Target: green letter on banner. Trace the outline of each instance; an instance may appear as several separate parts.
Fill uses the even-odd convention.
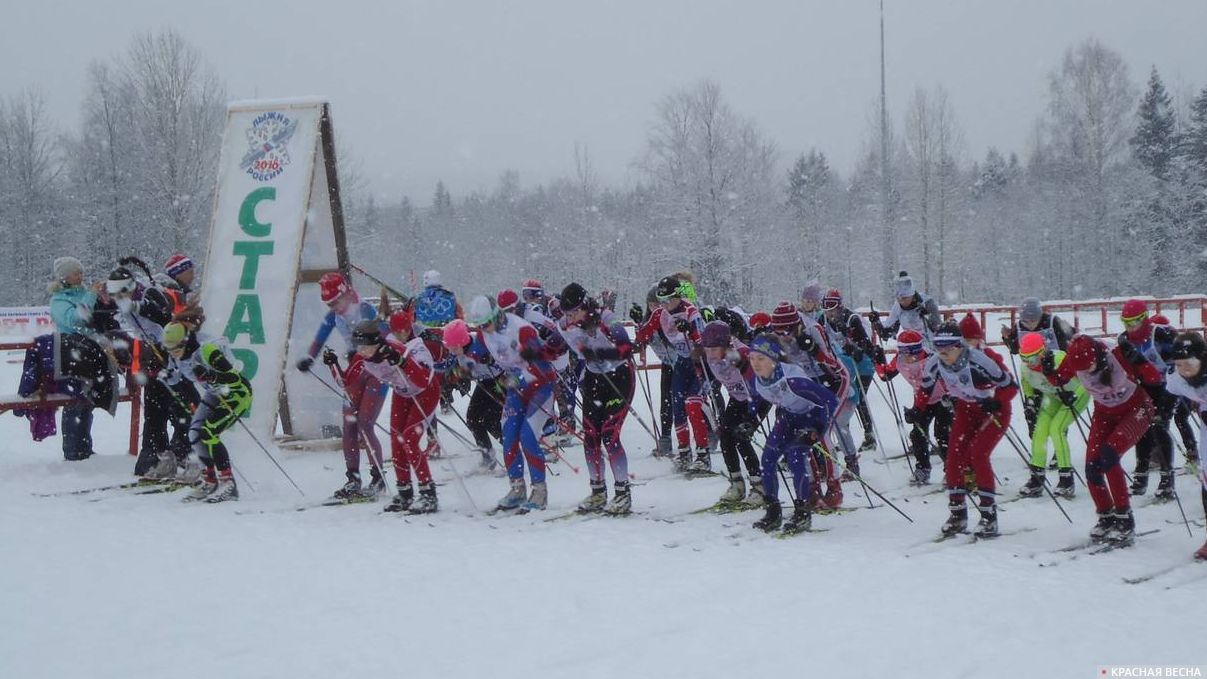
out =
[[[227,324],[223,334],[229,341],[234,342],[239,335],[248,334],[250,344],[265,344],[265,339],[260,302],[258,296],[254,294],[239,294],[236,298]]]
[[[239,222],[244,232],[253,237],[267,237],[270,233],[272,223],[262,223],[257,220],[255,212],[258,204],[264,200],[275,200],[276,194],[275,187],[267,186],[252,190],[245,198],[239,210]]]
[[[239,290],[254,290],[258,271],[259,257],[273,254],[274,241],[235,241],[233,248],[233,255],[245,257],[243,264],[239,286]]]

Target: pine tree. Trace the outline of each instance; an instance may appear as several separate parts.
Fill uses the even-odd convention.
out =
[[[807,276],[820,276],[819,248],[822,236],[821,230],[824,224],[828,196],[832,188],[833,178],[825,155],[813,148],[807,156],[801,153],[788,173],[787,202],[799,231],[803,257],[802,265]]]
[[[1192,103],[1190,113],[1190,121],[1181,139],[1180,154],[1191,168],[1197,170],[1201,181],[1207,182],[1207,87],[1204,87]]]
[[[1155,66],[1151,72],[1147,90],[1142,98],[1137,112],[1138,124],[1135,133],[1129,140],[1133,154],[1137,161],[1156,178],[1163,181],[1169,178],[1170,164],[1178,145],[1172,101],[1165,88]]]

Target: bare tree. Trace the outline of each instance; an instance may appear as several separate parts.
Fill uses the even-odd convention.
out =
[[[29,89],[3,103],[0,109],[0,228],[8,245],[10,281],[16,296],[25,303],[33,303],[42,297],[49,253],[57,246],[55,239],[61,226],[57,204],[60,169],[55,133],[49,122],[44,95],[36,89]]]

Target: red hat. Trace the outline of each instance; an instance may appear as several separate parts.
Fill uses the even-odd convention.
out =
[[[543,291],[543,286],[539,280],[533,279],[528,279],[522,283],[522,291],[526,292],[529,291]]]
[[[1140,319],[1148,313],[1147,306],[1144,301],[1135,299],[1129,299],[1123,305],[1120,316],[1123,321],[1130,321]]]
[[[760,311],[751,315],[749,321],[751,328],[758,328],[767,327],[771,322],[771,316],[766,312]]]
[[[341,273],[335,272],[331,272],[324,274],[319,280],[321,300],[326,304],[330,304],[336,300],[350,289],[346,279]]]
[[[402,310],[394,312],[389,319],[389,326],[391,331],[401,337],[408,337],[412,334],[414,322],[414,310],[409,307]]]
[[[1031,332],[1022,336],[1019,347],[1019,355],[1025,358],[1037,355],[1045,349],[1046,345],[1043,336],[1039,333]]]
[[[186,255],[182,253],[175,253],[164,263],[164,271],[173,278],[194,267],[194,262]]]
[[[464,320],[460,319],[455,319],[443,328],[442,341],[446,348],[457,347],[463,347],[471,342],[468,328]]]
[[[984,340],[984,332],[978,321],[971,313],[967,313],[959,322],[959,326],[962,337],[966,339],[971,339]]]
[[[1169,326],[1171,323],[1169,319],[1163,314],[1158,313],[1150,317],[1150,321],[1155,325]]]
[[[504,289],[497,294],[496,301],[498,308],[504,311],[509,311],[513,309],[518,302],[518,296],[516,292],[510,289]]]
[[[790,329],[800,325],[801,322],[799,313],[792,303],[787,301],[781,301],[774,309],[771,315],[771,327],[776,330],[783,329]]]
[[[836,288],[831,288],[824,295],[821,305],[823,309],[832,309],[840,307],[842,303],[842,295],[840,290]]]
[[[920,333],[914,330],[906,329],[899,333],[897,337],[897,350],[907,353],[917,353],[924,350],[924,338]]]

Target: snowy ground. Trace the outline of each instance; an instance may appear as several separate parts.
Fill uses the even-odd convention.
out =
[[[907,488],[905,461],[886,466],[865,460],[866,478],[915,519],[911,525],[887,507],[868,509],[856,486],[847,485],[847,504],[866,508],[846,515],[817,517],[814,526],[829,530],[780,541],[749,529],[757,514],[684,515],[713,501],[725,488],[721,478],[684,480],[649,455],[651,440],[634,421],[625,428],[640,515],[622,519],[543,521],[572,507],[588,491],[585,476],[556,464],[549,511],[524,517],[486,517],[474,509],[453,473],[470,469],[475,459],[447,434],[445,445],[463,456],[435,464],[443,511],[423,519],[381,514],[379,504],[292,511],[324,497],[343,481],[339,452],[275,452],[307,494],[302,499],[241,431],[230,436],[235,463],[251,483],[240,502],[213,506],[181,505],[181,493],[138,496],[128,491],[53,497],[33,495],[127,481],[134,461],[125,454],[125,409],[114,419],[97,415],[98,457],[79,463],[62,462],[57,438],[33,445],[20,418],[0,418],[0,434],[11,442],[0,456],[0,677],[337,677],[364,674],[418,677],[736,677],[740,676],[915,677],[1092,677],[1100,665],[1207,664],[1195,634],[1207,583],[1207,566],[1186,565],[1150,582],[1129,586],[1122,579],[1187,562],[1204,535],[1187,536],[1174,504],[1137,508],[1139,530],[1160,528],[1133,549],[1073,559],[1050,551],[1083,539],[1094,518],[1085,490],[1066,505],[1075,522],[1068,525],[1048,498],[1003,505],[1001,529],[1039,529],[978,544],[930,544],[946,514],[944,496]],[[1023,463],[1004,442],[993,459],[1011,497],[1025,479]],[[505,493],[504,479],[470,475],[464,483],[479,510]],[[1190,517],[1203,518],[1196,481],[1183,475],[1178,486]],[[889,454],[900,450],[886,404],[872,396]],[[581,467],[582,448],[573,448],[569,459]]]

